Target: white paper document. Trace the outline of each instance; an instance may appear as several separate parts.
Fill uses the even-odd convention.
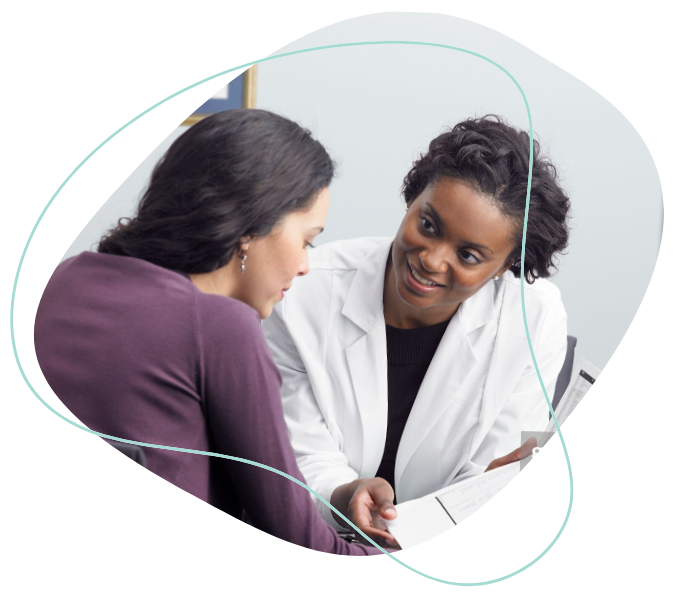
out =
[[[520,470],[519,462],[515,462],[487,473],[483,473],[452,485],[428,496],[397,505],[398,519],[384,522],[402,548],[409,548],[433,538],[459,523],[473,513],[499,492]]]
[[[424,497],[396,505],[398,519],[384,522],[403,550],[426,541],[444,532],[461,522],[484,505],[509,483],[520,472],[520,463],[516,462],[467,479]],[[584,359],[580,360],[573,378],[558,405],[555,415],[560,426],[578,405],[602,371]],[[543,435],[538,437],[539,448],[557,431],[552,418]]]
[[[592,386],[602,371],[586,360],[581,359],[578,364],[576,373],[564,395],[558,405],[555,415],[560,426],[569,416],[580,402],[585,394]],[[546,432],[556,432],[556,428],[553,420],[551,419]]]

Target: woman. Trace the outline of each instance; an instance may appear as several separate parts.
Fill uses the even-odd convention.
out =
[[[236,110],[215,114],[194,125],[174,143],[156,167],[134,218],[122,221],[101,240],[97,253],[87,252],[63,262],[54,273],[42,297],[35,324],[35,347],[43,373],[60,400],[92,430],[125,439],[236,456],[268,465],[302,480],[285,428],[279,393],[281,380],[264,341],[260,323],[289,288],[295,276],[308,273],[307,248],[324,226],[328,205],[328,188],[335,167],[321,144],[294,122],[262,110]],[[307,491],[284,477],[240,462],[146,447],[147,468],[182,489],[277,537],[324,552],[360,555],[375,554],[377,549],[345,543],[318,515]]]
[[[395,517],[394,496],[402,502],[434,492],[454,482],[523,457],[528,447],[520,447],[521,431],[541,431],[547,423],[548,408],[530,356],[524,328],[519,277],[523,225],[529,169],[529,136],[493,116],[464,121],[435,139],[406,176],[403,187],[407,213],[394,239],[363,239],[335,242],[321,247],[313,252],[311,273],[262,325],[283,379],[282,395],[288,428],[300,468],[310,486],[368,534],[380,535],[371,518],[376,514],[389,519]],[[556,255],[567,247],[569,200],[556,182],[556,172],[535,143],[525,263],[526,316],[536,357],[548,394],[552,395],[566,352],[566,314],[557,288],[547,280]],[[326,505],[316,502],[328,523],[337,523]]]

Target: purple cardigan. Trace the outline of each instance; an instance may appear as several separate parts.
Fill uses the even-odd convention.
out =
[[[248,459],[277,469],[304,482],[287,435],[280,399],[281,377],[270,356],[256,311],[231,298],[201,293],[186,276],[134,258],[86,252],[59,264],[47,286],[38,309],[35,325],[35,346],[40,367],[54,392],[82,422],[95,431],[135,441],[214,452]],[[230,460],[146,447],[145,451],[148,469],[186,491],[236,517],[244,516],[257,528],[298,545],[325,552],[356,555],[379,554],[378,549],[345,542],[321,519],[307,491],[286,478],[260,468]]]

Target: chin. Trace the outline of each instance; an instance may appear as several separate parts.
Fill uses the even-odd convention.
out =
[[[270,305],[265,308],[260,307],[256,308],[261,320],[264,320],[268,318],[271,314],[273,310],[273,305]]]
[[[260,316],[261,320],[265,320],[270,316],[273,311],[274,307],[277,303],[281,302],[282,299],[273,299],[275,300],[270,300],[263,303],[255,308]]]
[[[414,293],[405,285],[397,285],[397,293],[402,302],[408,306],[418,309],[425,309],[435,304],[431,299],[422,297]]]

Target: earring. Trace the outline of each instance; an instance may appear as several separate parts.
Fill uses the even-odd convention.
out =
[[[238,256],[241,260],[240,273],[242,274],[244,273],[246,269],[245,262],[247,258],[247,254],[244,254],[243,249],[239,249]]]
[[[499,275],[498,277],[497,275],[493,277],[493,280],[496,281],[499,279]]]

